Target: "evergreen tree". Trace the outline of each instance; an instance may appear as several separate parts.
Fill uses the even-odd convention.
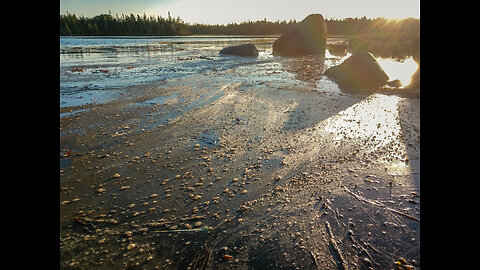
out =
[[[67,13],[64,15],[60,15],[60,35],[102,35],[106,36],[113,35],[182,35],[199,34],[236,35],[240,34],[247,35],[263,35],[282,34],[291,27],[297,24],[296,20],[270,22],[265,19],[256,21],[257,22],[249,21],[238,23],[230,23],[226,25],[189,24],[184,22],[180,17],[172,18],[169,11],[166,19],[159,16],[155,17],[152,16],[148,17],[144,12],[143,16],[131,14],[118,16],[117,13],[114,18],[109,10],[109,14],[100,14],[92,18],[78,17],[74,14]],[[327,30],[329,35],[342,35],[355,36],[358,41],[362,36],[364,40],[372,39],[376,39],[379,47],[382,42],[397,42],[400,36],[405,37],[409,40],[419,36],[420,26],[420,20],[411,18],[402,20],[395,22],[389,21],[383,18],[369,19],[364,16],[360,18],[326,19]],[[379,38],[384,39],[381,42]],[[391,37],[395,34],[395,38]]]

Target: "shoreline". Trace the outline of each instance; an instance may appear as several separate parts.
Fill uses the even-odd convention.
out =
[[[379,94],[366,96],[320,92],[305,86],[276,83],[258,84],[220,78],[207,74],[129,87],[124,97],[106,103],[80,106],[81,111],[60,118],[60,241],[61,267],[139,267],[194,268],[202,265],[205,269],[262,267],[336,268],[340,263],[350,268],[373,267],[392,267],[402,256],[410,266],[420,262],[420,223],[404,215],[420,219],[419,184],[420,180],[419,99]],[[332,247],[330,239],[338,240],[336,248]],[[389,208],[404,214],[393,213]]]

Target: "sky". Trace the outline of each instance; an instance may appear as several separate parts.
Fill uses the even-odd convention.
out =
[[[149,15],[167,17],[169,12],[173,18],[179,17],[185,22],[192,23],[219,24],[238,23],[249,20],[253,21],[266,19],[270,21],[284,20],[288,21],[292,19],[300,21],[311,13],[319,13],[328,19],[337,18],[335,19],[362,17],[372,18],[383,17],[387,19],[420,18],[420,0],[60,0],[60,14],[66,14],[67,11],[78,16],[92,17],[96,15],[109,13],[113,15],[130,14]]]

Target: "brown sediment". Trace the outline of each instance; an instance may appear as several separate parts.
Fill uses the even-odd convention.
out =
[[[392,268],[400,256],[419,264],[419,252],[410,252],[411,248],[419,245],[419,219],[419,99],[374,94],[369,96],[337,94],[310,89],[306,86],[284,85],[269,83],[258,85],[235,81],[216,81],[204,74],[187,78],[132,87],[124,97],[104,104],[92,105],[87,110],[60,118],[61,169],[60,174],[60,264],[62,268],[140,267],[149,269],[159,267],[184,269],[197,266],[203,269],[225,268],[242,269],[250,268],[275,269],[280,267],[332,269],[339,265],[331,259],[329,248],[333,234],[343,268],[358,269],[374,262],[384,268]],[[353,197],[348,191],[386,206],[379,207]],[[349,230],[355,233],[356,245],[346,239]],[[405,215],[399,215],[387,209],[398,209]]]

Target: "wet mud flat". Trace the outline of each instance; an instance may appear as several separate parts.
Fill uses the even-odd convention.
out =
[[[420,269],[420,145],[419,100],[391,95],[352,95],[315,89],[307,84],[301,85],[270,81],[252,81],[231,77],[206,74],[130,87],[120,98],[107,103],[71,108],[76,112],[60,118],[60,268],[65,269],[394,269]]]

